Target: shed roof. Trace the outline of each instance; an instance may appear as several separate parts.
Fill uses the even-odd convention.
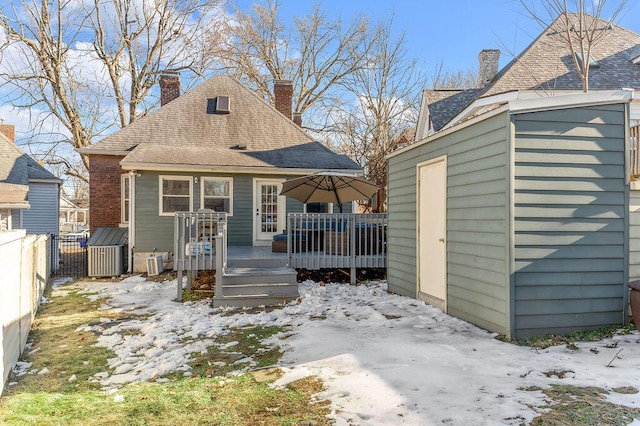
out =
[[[125,245],[128,241],[128,229],[119,227],[98,227],[92,234],[87,242],[87,246],[104,246]]]

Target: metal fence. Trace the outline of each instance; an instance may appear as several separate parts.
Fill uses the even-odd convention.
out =
[[[227,250],[226,240],[227,226],[227,220],[226,213],[204,212],[176,212],[174,218],[174,268],[178,276],[177,301],[182,299],[182,273],[187,271],[187,288],[190,288],[191,281],[200,270],[215,270],[220,272],[216,279],[216,286],[221,283],[221,271],[226,266]]]
[[[51,275],[56,276],[83,277],[87,277],[87,267],[88,263],[87,242],[88,237],[84,236],[51,235],[50,242],[49,258]]]
[[[387,268],[387,215],[383,213],[371,214],[336,213],[332,214],[300,213],[292,213],[288,215],[287,228],[287,250],[289,258],[289,265],[293,268],[303,268],[313,270],[325,268],[351,268],[352,281],[355,277],[355,268]]]

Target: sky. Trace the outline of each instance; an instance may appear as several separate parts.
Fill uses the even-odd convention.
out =
[[[409,54],[424,63],[426,73],[433,73],[438,63],[442,63],[445,70],[454,71],[478,70],[477,55],[483,49],[501,49],[500,67],[506,65],[514,55],[523,50],[542,31],[542,27],[528,15],[519,0],[324,0],[320,4],[330,17],[339,17],[347,21],[363,14],[374,21],[393,18],[393,27],[397,35],[404,30]],[[618,20],[619,24],[640,34],[640,5],[638,0],[630,0]],[[316,2],[296,0],[278,0],[283,16],[289,18],[309,13]],[[247,10],[254,2],[250,0],[235,1],[243,10]],[[542,11],[539,1],[527,0],[527,4],[531,5]],[[620,2],[609,0],[609,4],[615,5]],[[546,17],[546,11],[540,14]]]
[[[120,281],[79,281],[62,287],[56,281],[49,303],[54,303],[74,288],[103,303],[99,309],[144,315],[130,320],[112,321],[107,318],[78,328],[98,335],[97,346],[110,349],[116,354],[108,360],[109,367],[88,379],[99,384],[115,402],[127,400],[127,383],[154,380],[161,383],[170,380],[161,376],[180,371],[185,378],[193,375],[189,366],[190,354],[214,345],[227,352],[233,352],[236,341],[218,345],[214,340],[236,328],[248,326],[281,326],[284,332],[271,337],[266,344],[281,346],[284,354],[278,365],[286,374],[274,384],[278,386],[311,375],[321,378],[326,388],[316,397],[331,402],[330,418],[337,425],[517,425],[530,422],[547,405],[545,394],[531,387],[548,388],[553,384],[601,387],[609,392],[604,398],[613,403],[640,409],[640,394],[621,394],[613,389],[630,386],[640,390],[640,332],[589,342],[577,342],[575,350],[563,345],[540,349],[506,343],[495,339],[495,335],[449,315],[419,300],[387,293],[386,282],[371,282],[356,286],[308,281],[299,284],[300,299],[280,309],[243,311],[212,307],[209,300],[175,303],[176,279],[162,282],[148,281],[142,276],[133,276]],[[20,363],[16,374],[47,374],[55,369],[55,365],[42,366]],[[257,367],[251,356],[235,360],[235,374],[243,374]],[[78,378],[73,371],[68,371],[70,381]],[[631,425],[640,426],[639,418]]]

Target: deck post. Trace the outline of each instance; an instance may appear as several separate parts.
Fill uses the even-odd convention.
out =
[[[177,274],[177,296],[176,301],[178,302],[182,302],[182,297],[183,293],[182,291],[183,271],[180,269],[178,269]]]
[[[220,299],[224,297],[223,290],[223,279],[224,251],[224,237],[222,233],[218,233],[217,237],[215,238],[216,262],[215,286],[215,290],[214,299]]]
[[[351,214],[352,219],[348,221],[349,225],[349,229],[350,237],[349,241],[350,261],[350,284],[355,286],[356,282],[356,234],[355,230],[356,230],[355,222],[356,216]]]

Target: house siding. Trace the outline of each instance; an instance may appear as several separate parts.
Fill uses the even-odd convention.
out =
[[[186,173],[174,173],[140,172],[140,176],[136,178],[135,225],[136,237],[135,252],[148,252],[152,251],[165,252],[173,251],[174,216],[159,216],[159,176],[191,176]],[[253,194],[254,189],[253,182],[255,178],[274,179],[288,179],[292,176],[256,175],[203,174],[199,174],[192,177],[198,177],[198,183],[193,183],[193,211],[201,209],[200,200],[202,177],[233,177],[233,216],[228,217],[228,246],[251,246],[253,242],[253,223],[254,217]],[[302,203],[288,198],[286,202],[287,212],[301,212],[303,208]],[[282,230],[286,229],[286,223],[282,223]]]
[[[507,113],[502,113],[475,124],[445,135],[389,158],[388,209],[389,218],[388,233],[388,281],[390,291],[406,296],[417,297],[417,275],[416,257],[417,229],[416,168],[418,164],[443,155],[447,155],[447,311],[451,314],[490,330],[508,333],[509,315],[508,217],[509,153],[509,121]]]
[[[90,201],[89,212],[91,233],[99,227],[119,226],[121,219],[121,197],[120,184],[121,174],[124,173],[119,163],[124,156],[97,155],[89,155],[89,170],[91,182],[90,187]]]
[[[30,234],[59,234],[59,183],[30,182],[28,195],[30,208],[23,211],[23,228]]]
[[[520,114],[514,116],[515,130],[514,229],[515,337],[526,337],[550,333],[559,333],[623,322],[627,269],[629,192],[626,184],[625,153],[625,104],[609,105]]]

